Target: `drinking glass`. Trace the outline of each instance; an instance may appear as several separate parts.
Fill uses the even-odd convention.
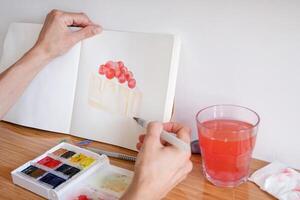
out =
[[[215,105],[203,109],[198,112],[196,116],[199,140],[199,144],[201,151],[203,172],[206,178],[212,183],[217,186],[226,187],[234,187],[244,182],[248,179],[252,152],[254,147],[259,123],[260,121],[259,115],[254,111],[248,108],[236,105]]]

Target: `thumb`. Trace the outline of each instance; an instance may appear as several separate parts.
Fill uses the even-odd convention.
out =
[[[73,32],[72,33],[73,41],[76,43],[82,40],[93,36],[97,34],[101,33],[102,29],[100,26],[96,25],[89,25],[77,31]]]
[[[152,122],[148,124],[147,128],[147,132],[144,141],[145,146],[149,146],[158,145],[162,147],[164,147],[163,146],[160,141],[160,136],[163,130],[163,126],[162,123],[156,122]]]

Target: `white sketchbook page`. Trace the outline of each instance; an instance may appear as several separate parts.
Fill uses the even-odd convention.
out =
[[[155,34],[135,33],[112,31],[105,31],[99,35],[86,40],[82,44],[81,53],[75,99],[71,129],[72,134],[78,136],[92,139],[136,150],[135,145],[139,134],[143,131],[132,118],[98,109],[89,104],[89,83],[91,74],[96,75],[98,71],[98,66],[110,60],[116,61],[121,60],[126,64],[133,73],[137,82],[137,88],[142,92],[142,99],[140,109],[139,116],[147,120],[164,120],[172,113],[165,113],[166,109],[170,112],[173,105],[173,101],[167,101],[169,80],[173,53],[174,37],[171,35]],[[114,100],[112,98],[112,105]]]
[[[75,90],[80,52],[80,44],[78,44],[64,55],[54,60],[49,64],[36,76],[17,103],[11,108],[4,118],[3,120],[30,127],[64,133],[69,133],[71,122]],[[37,39],[42,26],[38,24],[20,23],[14,23],[10,25],[4,44],[3,53],[1,61],[1,71],[10,66],[20,58],[28,50],[32,47]]]

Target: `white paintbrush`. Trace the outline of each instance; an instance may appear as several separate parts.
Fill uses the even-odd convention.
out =
[[[164,131],[161,134],[161,139],[178,148],[184,151],[191,151],[190,145],[186,143],[178,138],[176,136],[174,133],[168,133]],[[145,120],[140,118],[134,117],[133,118],[141,127],[146,128],[148,124],[148,121]]]

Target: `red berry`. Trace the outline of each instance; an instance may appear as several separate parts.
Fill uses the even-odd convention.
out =
[[[78,200],[89,200],[87,196],[85,195],[80,195],[79,197],[78,195]]]
[[[113,61],[110,61],[106,62],[105,66],[108,68],[113,68],[114,64],[113,65]]]
[[[99,70],[98,69],[99,74],[104,75],[105,73],[105,65],[100,65]]]
[[[127,81],[126,80],[126,79],[124,74],[122,72],[118,78],[120,84],[121,82],[121,84]]]
[[[119,67],[116,67],[115,72],[115,77],[117,77],[117,78],[121,75],[121,71]]]
[[[128,87],[132,89],[135,88],[136,84],[136,80],[134,79],[130,79],[128,82]]]
[[[128,70],[127,67],[123,66],[124,67],[120,67],[121,72],[125,74]]]
[[[104,70],[105,72],[109,70],[111,67],[108,65],[104,65]]]
[[[115,73],[114,69],[111,68],[107,70],[105,75],[107,75],[105,76],[109,79],[113,79],[115,77]]]
[[[125,77],[127,81],[128,81],[133,78],[133,73],[130,71],[129,71],[125,73]]]
[[[122,61],[118,61],[117,63],[119,67],[124,67],[124,63]]]
[[[110,68],[114,69],[115,71],[118,66],[117,62],[113,62],[111,66],[110,64]]]

